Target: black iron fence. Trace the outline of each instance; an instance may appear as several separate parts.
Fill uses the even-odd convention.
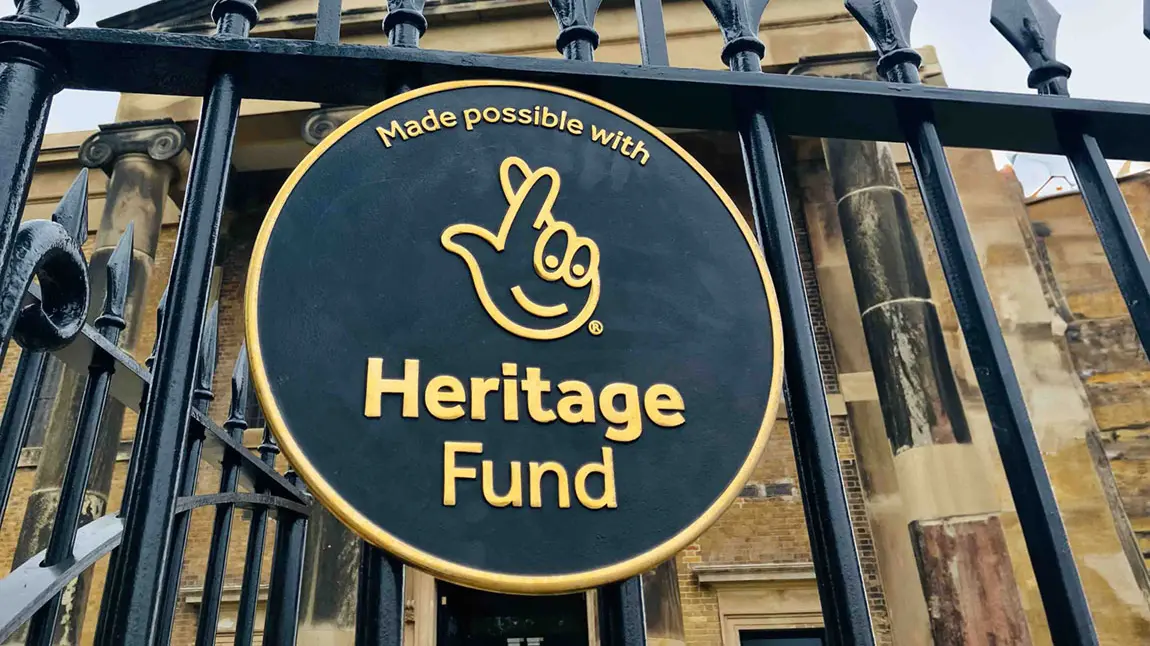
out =
[[[190,509],[216,508],[196,644],[213,644],[234,507],[252,510],[235,643],[252,644],[265,535],[274,516],[276,532],[263,644],[294,644],[309,497],[293,472],[275,472],[276,443],[266,434],[257,456],[242,445],[247,387],[246,359],[237,360],[229,419],[221,429],[206,416],[216,355],[216,315],[208,308],[210,281],[241,97],[369,105],[390,92],[428,83],[479,77],[544,82],[596,95],[661,126],[735,131],[740,134],[758,234],[782,301],[787,403],[827,633],[835,644],[873,643],[862,579],[852,535],[779,156],[779,137],[796,135],[906,142],[942,264],[990,417],[1055,642],[1097,643],[1094,627],[1032,427],[984,280],[943,149],[945,145],[1067,155],[1144,346],[1150,341],[1150,261],[1104,157],[1150,161],[1150,106],[1067,99],[1068,68],[1053,56],[1058,15],[1045,0],[995,0],[992,22],[1027,60],[1036,97],[922,87],[908,36],[915,0],[847,0],[846,5],[878,45],[880,82],[762,74],[757,24],[768,0],[705,0],[723,33],[725,72],[669,68],[659,0],[636,0],[643,66],[590,63],[599,38],[593,26],[599,0],[551,0],[560,28],[556,45],[567,61],[417,50],[427,25],[421,0],[389,0],[385,28],[391,47],[339,45],[340,0],[319,0],[314,41],[249,39],[258,15],[254,0],[219,0],[212,8],[215,36],[67,28],[80,11],[76,0],[21,0],[14,15],[0,20],[0,354],[14,338],[23,348],[0,430],[0,518],[6,504],[48,355],[54,353],[88,374],[49,547],[0,581],[0,640],[24,628],[31,644],[49,644],[65,586],[107,554],[111,555],[96,641],[104,645],[165,643],[171,626]],[[153,361],[142,367],[115,345],[123,323],[132,228],[107,262],[107,287],[100,316],[85,325],[89,295],[88,267],[79,249],[87,233],[85,172],[61,202],[52,220],[19,223],[53,94],[64,88],[205,97]],[[104,405],[110,396],[141,412],[121,511],[79,527],[80,508]],[[363,546],[356,635],[358,644],[399,644],[402,632],[402,567],[378,549]],[[600,590],[600,625],[604,644],[643,644],[643,615],[640,583],[634,578]],[[219,493],[195,495],[196,467],[205,460],[221,466]]]

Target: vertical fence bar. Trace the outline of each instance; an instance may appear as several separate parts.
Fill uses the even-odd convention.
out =
[[[210,646],[215,644],[221,599],[226,571],[234,508],[232,504],[224,503],[216,507],[209,554],[204,579],[203,591],[195,644],[198,646]],[[248,426],[245,416],[245,410],[249,395],[249,372],[246,345],[242,347],[235,363],[231,380],[231,396],[229,416],[224,425],[230,436],[242,446],[244,432]],[[241,457],[228,450],[224,457],[219,488],[220,493],[230,493],[236,491]]]
[[[38,396],[48,356],[48,352],[25,349],[18,361],[0,425],[0,528],[3,521],[19,462],[19,457],[30,431],[35,401]],[[85,242],[88,232],[88,169],[81,170],[57,206],[52,216],[53,221],[61,225],[80,247]]]
[[[1083,130],[1082,123],[1060,119],[1056,124],[1063,151],[1070,163],[1080,191],[1128,309],[1145,353],[1150,357],[1150,258],[1116,180],[1107,163],[1095,138]],[[992,4],[991,22],[1025,59],[1031,68],[1027,84],[1041,95],[1069,96],[1068,79],[1072,69],[1055,59],[1055,47],[1060,14],[1045,0],[998,0]]]
[[[268,511],[267,507],[259,507],[252,510],[243,571],[239,604],[237,611],[235,646],[252,646],[255,620],[267,527]],[[276,457],[279,451],[269,430],[265,427],[261,444],[258,450],[264,463],[274,468]]]
[[[278,513],[269,595],[265,617],[263,643],[281,646],[293,646],[296,642],[298,627],[298,617],[304,553],[306,545],[307,517],[281,508]],[[290,468],[285,476],[291,484],[303,488],[295,471]]]
[[[403,639],[404,587],[403,564],[378,548],[361,541],[361,553],[357,601],[355,646],[401,646]]]
[[[636,576],[619,582],[600,587],[598,593],[599,639],[601,646],[642,646],[646,643],[644,606],[641,577]]]
[[[642,64],[648,66],[669,66],[669,55],[663,13],[662,0],[635,0],[636,15],[637,19],[639,41]]]
[[[340,38],[340,27],[342,8],[342,0],[318,0],[315,35],[313,40],[326,43],[338,43]]]
[[[168,558],[170,564],[162,594],[158,634],[161,639],[170,639],[175,615],[192,510],[188,510],[176,515],[174,519],[173,537]],[[200,344],[196,372],[196,385],[192,397],[192,407],[206,414],[211,403],[214,399],[212,388],[217,360],[218,328],[218,301],[209,311],[202,328],[203,339]],[[177,497],[194,496],[196,489],[199,465],[206,430],[194,422],[188,424],[186,444],[181,470],[181,480]]]
[[[403,633],[404,576],[402,563],[387,553],[362,541],[356,608],[355,641],[357,646],[401,645]],[[382,24],[390,45],[396,47],[417,48],[421,37],[426,31],[428,25],[423,12],[425,0],[390,0],[389,12]],[[397,78],[392,86],[391,95],[408,91],[417,84],[418,78]],[[280,559],[280,530],[277,530],[276,560]],[[273,565],[273,580],[279,570]],[[268,622],[273,621],[269,614]]]
[[[904,110],[899,116],[942,266],[988,413],[1035,574],[1053,640],[1057,644],[1098,644],[1093,624],[1065,530],[1026,406],[983,275],[954,181],[931,114],[918,108]],[[914,0],[847,0],[847,7],[875,42],[881,55],[877,72],[890,83],[920,84],[918,68],[922,58],[909,46],[909,29],[916,7]]]
[[[120,548],[118,547],[111,552],[104,587],[105,592],[102,596],[94,642],[96,646],[112,646],[109,636],[111,605],[113,596],[108,591],[118,589],[122,584],[122,571],[119,566]],[[135,481],[134,474],[138,467],[139,442],[134,439],[125,482],[126,484],[117,516],[124,519],[130,512],[135,490],[130,484]],[[139,439],[150,387],[145,385],[141,398],[135,438]],[[156,312],[157,331],[163,319],[167,300],[167,289],[161,295]],[[154,364],[157,346],[154,341],[152,350],[144,363],[149,372]]]
[[[60,88],[60,76],[63,70],[56,58],[44,49],[22,42],[9,41],[0,43],[0,96],[5,97],[0,103],[0,230],[0,272],[7,270],[13,242],[30,185],[30,181],[42,140],[52,98]],[[79,14],[78,0],[26,0],[17,4],[17,14],[4,20],[59,27],[69,25]]]
[[[155,370],[138,442],[138,467],[129,486],[138,489],[125,525],[118,565],[122,578],[119,586],[112,591],[109,637],[112,643],[127,645],[150,645],[157,640],[160,591],[167,580],[173,514],[191,402],[196,360],[223,205],[241,96],[234,75],[226,70],[216,74],[201,113],[183,213],[180,221],[169,286],[169,304],[160,328]],[[245,37],[259,15],[252,0],[219,0],[212,9],[219,37]]]
[[[115,365],[113,359],[100,348],[94,347],[73,437],[55,516],[42,567],[55,566],[72,559],[84,496],[91,470],[95,447]],[[107,279],[106,292],[102,313],[94,322],[97,332],[115,346],[120,334],[126,326],[124,315],[126,305],[134,228],[130,222],[106,264]],[[64,592],[60,592],[36,612],[31,621],[25,644],[29,646],[51,646]],[[119,429],[108,429],[118,434]]]
[[[780,145],[767,109],[746,97],[737,104],[739,130],[759,241],[763,246],[770,271],[779,288],[782,322],[787,354],[784,388],[793,442],[827,637],[835,644],[874,644],[868,607],[841,474],[797,246],[778,149]],[[753,0],[750,6],[742,0],[706,0],[724,35],[722,58],[733,72],[760,73],[765,46],[758,37],[758,23],[768,0]]]

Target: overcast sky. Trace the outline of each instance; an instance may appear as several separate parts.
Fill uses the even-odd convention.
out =
[[[1143,72],[1150,63],[1150,42],[1142,34],[1142,0],[1051,0],[1063,16],[1057,42],[1059,58],[1074,69],[1070,84],[1074,96],[1150,103],[1150,80]],[[1026,86],[1027,66],[989,23],[990,0],[919,0],[920,6],[911,37],[915,46],[932,45],[936,47],[948,84],[953,87],[1011,92],[1033,92]],[[99,93],[66,91],[56,99],[48,126],[50,132],[89,129],[114,119],[116,96]],[[81,0],[82,12],[76,26],[91,26],[98,20],[148,3],[140,0]]]

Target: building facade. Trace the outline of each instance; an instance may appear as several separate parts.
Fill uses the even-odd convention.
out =
[[[904,150],[884,143],[794,138],[784,148],[785,163],[843,474],[877,643],[887,644],[1044,644],[1052,640],[988,420]],[[1009,172],[998,172],[988,150],[951,150],[950,159],[992,296],[1020,378],[1102,643],[1131,644],[1150,642],[1150,583],[1142,551],[1150,548],[1150,370],[1081,200],[1073,192],[1029,201]],[[786,413],[780,413],[765,456],[734,506],[676,559],[644,575],[649,644],[734,645],[750,631],[802,638],[823,625]],[[88,132],[49,135],[41,151],[25,218],[47,218],[81,168],[90,168],[91,235],[85,251],[95,267],[108,256],[130,221],[136,227],[127,329],[120,343],[143,362],[156,335],[155,311],[168,278],[200,99],[125,94],[113,124]],[[219,304],[219,357],[210,416],[226,418],[228,379],[243,341],[243,287],[256,233],[278,187],[308,151],[361,107],[248,100],[243,103],[212,289]],[[497,643],[546,634],[552,643],[595,643],[595,593],[546,599],[530,607],[451,586],[410,568],[406,580],[406,645],[452,644],[457,626],[493,617],[509,620]],[[64,469],[83,380],[57,362],[44,388],[0,535],[0,568],[8,569],[44,549]],[[864,33],[836,0],[774,0],[763,17],[764,69],[778,73],[874,79],[875,57]],[[426,48],[541,57],[556,57],[552,11],[542,0],[428,2]],[[309,524],[301,618],[300,644],[352,644],[359,541],[333,517],[319,509]],[[671,65],[721,69],[722,39],[702,2],[664,2]],[[134,412],[110,406],[105,419],[120,419],[121,437],[101,437],[84,512],[89,521],[119,507],[131,449]],[[172,644],[193,643],[211,524],[209,512],[193,511],[172,628]],[[674,131],[669,133],[713,174],[747,214],[751,211],[737,138],[729,133]],[[210,33],[209,3],[165,0],[107,20],[106,27]],[[596,17],[597,60],[637,64],[640,56],[634,10],[627,3],[606,2]],[[64,644],[91,643],[106,563],[69,589],[57,639]],[[309,38],[315,26],[314,1],[262,2],[257,37]],[[342,42],[382,45],[386,6],[370,0],[344,0]],[[1122,189],[1141,229],[1150,225],[1150,174],[1123,177]],[[238,595],[224,595],[217,643],[228,643]],[[237,584],[242,567],[242,530],[234,533],[227,580]],[[245,443],[254,450],[263,437],[257,403],[251,404]],[[923,78],[944,85],[941,66],[926,49]],[[201,469],[199,490],[214,491],[219,472]],[[525,627],[510,620],[525,613],[555,620]],[[10,384],[16,349],[0,375],[0,388]]]

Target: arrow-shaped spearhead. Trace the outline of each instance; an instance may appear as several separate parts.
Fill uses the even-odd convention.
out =
[[[594,23],[596,15],[601,5],[602,0],[548,0],[559,26],[559,35],[556,42],[557,48],[562,53],[568,43],[578,40],[588,41],[593,49],[599,45],[599,35],[594,29]]]
[[[197,363],[197,379],[193,397],[201,401],[210,401],[212,397],[212,385],[215,372],[218,353],[218,317],[219,305],[218,300],[209,310],[204,322]]]
[[[83,245],[87,238],[88,232],[88,188],[89,172],[87,168],[82,168],[68,190],[58,204],[52,215],[52,220],[62,226],[79,245]]]
[[[992,0],[990,22],[1022,56],[1032,69],[1048,64],[1056,60],[1056,36],[1061,16],[1048,0]]]
[[[895,51],[910,48],[910,36],[913,19],[917,11],[917,4],[915,0],[845,0],[845,6],[875,44],[880,54],[887,55]]]
[[[247,403],[250,395],[250,383],[248,358],[245,343],[241,348],[236,360],[231,379],[231,399],[228,418],[223,426],[230,431],[242,431],[248,427],[246,416]]]
[[[121,330],[127,325],[124,318],[128,293],[134,236],[134,223],[130,221],[106,263],[106,290],[102,312],[95,322],[96,327],[109,326]]]
[[[764,11],[770,0],[704,0],[716,21],[723,35],[725,45],[722,55],[724,62],[728,63],[736,51],[757,50],[760,58],[766,50],[758,38],[759,26]]]
[[[168,291],[166,286],[157,305],[156,314],[156,335],[151,352],[145,360],[145,366],[150,370],[153,368],[156,358],[158,347],[159,335],[167,305]]]

